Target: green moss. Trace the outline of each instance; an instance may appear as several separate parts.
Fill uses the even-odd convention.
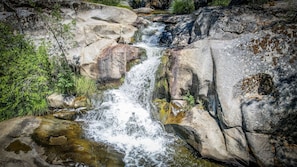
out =
[[[14,141],[8,145],[5,149],[6,151],[10,151],[10,152],[12,151],[16,153],[17,154],[19,154],[21,150],[22,151],[26,153],[27,153],[27,152],[32,150],[32,148],[26,144],[22,143],[20,140],[16,140]]]
[[[87,140],[82,138],[82,130],[80,125],[76,122],[58,119],[48,116],[49,117],[39,118],[42,119],[39,128],[35,129],[32,138],[34,141],[45,148],[45,156],[47,157],[46,161],[51,164],[56,161],[62,162],[64,166],[71,166],[67,163],[79,163],[84,164],[90,166],[124,166],[123,160],[123,155],[112,149],[107,146]]]
[[[126,64],[126,71],[130,71],[131,68],[136,65],[142,62],[141,61],[140,59],[135,59],[133,60],[132,60]]]
[[[168,102],[164,99],[155,99],[154,102],[155,105],[157,106],[159,115],[159,120],[164,124],[173,124],[180,123],[185,116],[185,112],[181,111],[176,115],[172,112],[173,109],[178,110],[182,110],[179,107],[169,102]]]

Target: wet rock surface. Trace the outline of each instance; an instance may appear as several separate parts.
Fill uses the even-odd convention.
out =
[[[1,133],[0,138],[1,144],[0,155],[0,162],[1,166],[23,166],[27,167],[53,166],[76,166],[80,164],[82,165],[95,166],[123,166],[124,164],[122,161],[123,155],[112,148],[103,144],[90,141],[83,138],[80,125],[76,122],[57,119],[49,116],[47,117],[30,117],[16,118],[1,122],[0,127]]]

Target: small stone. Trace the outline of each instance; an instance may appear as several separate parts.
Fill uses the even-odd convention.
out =
[[[55,113],[52,115],[56,118],[66,120],[72,120],[73,121],[74,120],[76,116],[76,112],[68,111],[62,111],[60,112]]]

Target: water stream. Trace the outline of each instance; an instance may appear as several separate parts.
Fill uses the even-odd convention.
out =
[[[126,167],[178,167],[193,166],[197,167],[202,166],[218,166],[206,160],[198,159],[186,148],[186,144],[175,135],[167,133],[161,123],[153,118],[152,114],[154,110],[152,103],[152,94],[155,83],[155,74],[160,62],[162,52],[165,48],[158,47],[158,41],[166,25],[158,23],[153,23],[142,31],[142,42],[135,44],[137,46],[146,49],[147,55],[147,59],[135,66],[126,74],[124,83],[117,89],[113,89],[105,91],[101,100],[97,100],[94,108],[78,120],[84,122],[84,130],[87,138],[112,146],[125,155],[123,160]]]
[[[152,107],[151,102],[155,79],[155,73],[158,67],[160,61],[159,61],[163,49],[157,46],[159,37],[165,26],[154,22],[151,26],[143,30],[142,42],[137,44],[136,45],[147,50],[147,59],[141,63],[133,67],[126,75],[124,83],[120,88],[109,90],[104,93],[102,102],[96,106],[94,110],[85,115],[82,119],[86,124],[85,130],[88,137],[96,141],[112,145],[120,151],[125,153],[124,161],[127,167],[130,166],[168,166],[169,163],[173,161],[172,159],[174,152],[173,148],[169,146],[175,141],[175,137],[165,132],[163,127],[159,122],[154,120],[151,113]]]

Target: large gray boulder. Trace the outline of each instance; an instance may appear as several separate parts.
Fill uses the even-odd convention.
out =
[[[194,109],[186,111],[184,119],[176,124],[188,129],[189,135],[195,134],[201,138],[195,142],[201,145],[195,148],[202,157],[209,157],[224,162],[229,161],[236,164],[246,165],[255,163],[261,166],[295,166],[297,162],[296,132],[297,127],[293,121],[296,117],[297,79],[297,63],[296,58],[297,48],[295,44],[297,40],[297,25],[294,20],[296,9],[281,6],[277,3],[273,8],[232,7],[228,9],[214,8],[202,8],[191,15],[155,18],[155,20],[163,21],[167,23],[166,33],[170,33],[172,38],[170,45],[174,49],[169,49],[165,55],[168,59],[161,69],[157,78],[166,81],[168,89],[163,88],[162,94],[166,96],[168,101],[185,100],[188,92],[195,98],[199,111]],[[221,148],[219,153],[214,151],[205,152],[202,148],[210,149]],[[210,138],[202,140],[201,136],[211,132]],[[227,159],[235,159],[233,162]],[[201,126],[205,124],[210,126]],[[193,143],[192,139],[189,144]]]

